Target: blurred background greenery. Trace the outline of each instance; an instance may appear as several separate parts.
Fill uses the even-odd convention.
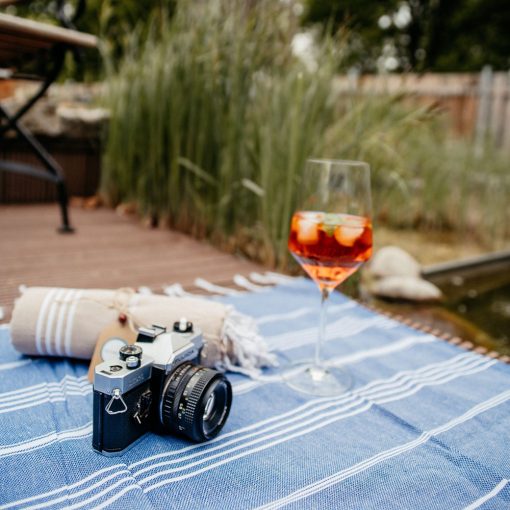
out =
[[[104,100],[112,113],[103,169],[103,191],[112,203],[137,201],[143,214],[200,237],[208,237],[221,245],[283,270],[290,263],[286,243],[290,218],[304,160],[311,155],[369,161],[372,167],[376,220],[393,228],[449,231],[471,236],[490,249],[503,245],[509,233],[508,223],[502,220],[509,194],[508,156],[495,150],[488,139],[483,154],[475,158],[471,141],[449,137],[443,117],[431,107],[409,104],[403,95],[372,95],[338,86],[338,70],[347,69],[352,56],[349,30],[323,30],[307,54],[295,52],[296,35],[302,32],[303,12],[290,2],[252,1],[179,2],[171,18],[157,21],[165,30],[150,30],[144,42],[131,46],[120,60],[108,59],[108,90]]]
[[[306,158],[313,156],[367,160],[372,168],[376,226],[394,231],[416,231],[452,234],[451,240],[469,238],[487,250],[507,246],[510,229],[506,211],[509,196],[508,152],[497,148],[489,136],[484,137],[482,150],[474,151],[471,137],[451,137],[445,117],[436,107],[413,102],[403,93],[374,94],[343,83],[338,76],[362,72],[395,73],[475,70],[486,64],[505,71],[510,65],[510,41],[505,32],[510,23],[510,9],[504,0],[326,0],[145,0],[89,0],[85,15],[79,20],[78,29],[101,36],[101,56],[88,54],[77,64],[69,64],[66,79],[103,80],[106,84],[102,102],[110,111],[109,131],[105,141],[101,191],[109,204],[136,203],[142,216],[214,242],[279,269],[290,268],[286,242],[295,193]],[[47,18],[56,4],[36,0],[27,7],[11,9],[19,14]]]
[[[441,305],[380,301],[377,305],[490,348],[510,354],[509,328],[510,310],[509,251],[467,261],[463,270],[461,259],[510,248],[510,73],[510,3],[506,0],[90,0],[76,28],[100,37],[100,52],[83,52],[78,60],[69,58],[62,82],[83,82],[74,89],[93,91],[77,97],[78,110],[101,90],[97,102],[109,111],[109,121],[101,147],[101,193],[103,201],[123,212],[136,210],[145,224],[177,229],[285,272],[298,272],[287,250],[288,229],[306,158],[313,157],[366,160],[371,165],[376,249],[389,245],[401,246],[426,266],[425,276],[444,291]],[[7,7],[6,12],[53,22],[59,5],[71,16],[77,0],[35,0]],[[341,286],[343,291],[358,296],[358,274]],[[445,275],[429,264],[454,260]],[[365,274],[364,289],[371,283]]]
[[[494,69],[507,70],[510,66],[510,39],[507,34],[510,23],[510,9],[506,0],[380,0],[308,0],[304,15],[305,23],[332,21],[327,27],[334,30],[340,27],[347,27],[351,33],[351,62],[366,71],[377,71],[381,65],[380,56],[395,58],[388,62],[392,70],[415,71],[478,71],[485,65],[491,65]]]
[[[497,70],[507,70],[510,66],[510,39],[507,34],[510,23],[510,8],[506,0],[275,0],[293,11],[302,27],[315,27],[322,32],[334,32],[341,29],[347,34],[348,57],[341,63],[357,66],[362,71],[374,72],[386,68],[392,71],[473,71],[477,72],[486,64]],[[165,32],[167,26],[162,22],[174,14],[177,4],[187,0],[88,0],[86,10],[77,23],[77,29],[99,35],[111,55],[116,59],[121,58],[132,44],[134,32],[138,41],[145,39],[149,30]],[[45,0],[33,0],[26,6],[10,6],[7,12],[53,22],[58,3]],[[101,75],[101,60],[90,52],[85,65],[73,71],[80,77],[96,78]],[[67,0],[66,5],[70,13],[77,3],[73,0]],[[252,8],[257,0],[244,0],[244,4]],[[204,6],[208,1],[196,0],[197,7]]]

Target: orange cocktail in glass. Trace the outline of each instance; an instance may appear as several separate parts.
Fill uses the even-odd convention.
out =
[[[372,226],[370,220],[364,217],[346,214],[332,214],[310,211],[298,211],[293,215],[288,245],[290,251],[296,259],[314,281],[321,287],[335,287],[356,271],[360,265],[371,257],[372,249]]]

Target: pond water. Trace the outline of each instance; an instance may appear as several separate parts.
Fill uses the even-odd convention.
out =
[[[449,334],[467,340],[491,350],[495,350],[503,354],[510,355],[510,255],[472,267],[452,267],[436,273],[432,272],[425,277],[441,288],[445,298],[440,304],[420,304],[400,301],[374,300],[377,306],[393,313],[401,315]]]
[[[468,320],[485,332],[492,338],[497,345],[497,349],[501,352],[510,353],[510,283],[501,287],[479,292],[475,288],[468,289],[465,295],[459,299],[453,300],[447,303],[447,308],[453,312]]]

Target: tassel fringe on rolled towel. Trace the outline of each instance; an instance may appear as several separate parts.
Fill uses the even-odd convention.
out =
[[[232,307],[206,299],[186,296],[178,297],[135,292],[131,289],[106,290],[96,289],[71,289],[30,287],[16,300],[11,323],[11,337],[14,347],[21,352],[29,355],[64,356],[85,359],[91,359],[100,332],[107,326],[118,319],[120,313],[126,315],[133,329],[158,323],[171,329],[174,322],[185,316],[202,330],[205,344],[202,353],[202,363],[207,366],[240,372],[255,377],[261,367],[275,365],[275,359],[258,333],[255,321],[237,311]]]
[[[269,352],[266,344],[257,332],[257,327],[254,319],[238,312],[232,306],[228,307],[221,334],[225,354],[222,358],[223,365],[216,368],[234,371],[253,377],[259,376],[259,367],[275,366],[277,363],[275,355]]]

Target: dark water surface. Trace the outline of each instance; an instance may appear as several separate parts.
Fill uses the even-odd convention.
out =
[[[450,302],[446,305],[449,310],[460,315],[471,322],[490,335],[502,348],[505,352],[510,352],[510,283],[504,286],[479,293],[476,289],[468,289],[465,295],[458,300]]]
[[[488,274],[486,270],[453,271],[445,276],[440,275],[429,279],[441,288],[445,297],[441,303],[415,303],[391,300],[374,300],[377,306],[392,313],[402,315],[417,322],[471,342],[502,354],[510,355],[510,266],[505,265]]]

